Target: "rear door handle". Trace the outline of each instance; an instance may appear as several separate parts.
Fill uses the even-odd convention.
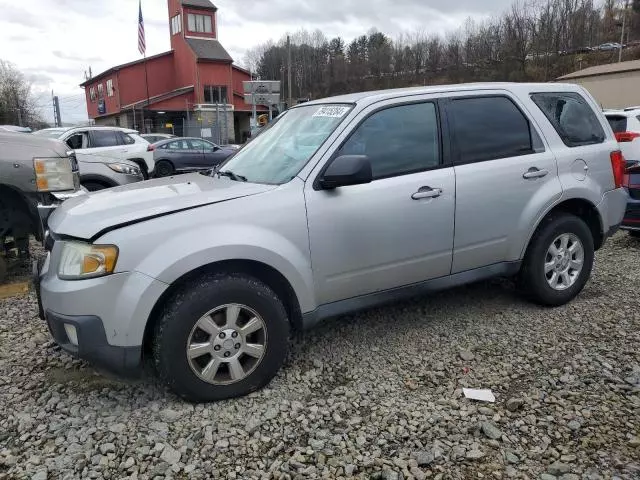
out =
[[[523,178],[526,179],[533,179],[545,177],[547,174],[548,176],[549,171],[544,169],[541,170],[535,167],[531,167],[528,171],[523,174]]]
[[[414,193],[411,198],[415,200],[430,198],[434,198],[439,197],[442,193],[442,189],[438,188],[433,188],[426,186],[420,188],[417,192]]]

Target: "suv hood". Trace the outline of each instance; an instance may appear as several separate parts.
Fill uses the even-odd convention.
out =
[[[49,217],[48,224],[53,233],[85,239],[95,238],[103,232],[122,226],[181,211],[231,200],[261,193],[274,189],[277,185],[272,185],[238,182],[225,178],[214,178],[195,173],[141,182],[113,188],[67,200]]]

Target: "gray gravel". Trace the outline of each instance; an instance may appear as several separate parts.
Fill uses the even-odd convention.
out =
[[[288,479],[309,478],[452,479],[489,478],[563,479],[640,479],[640,243],[620,233],[598,255],[594,277],[577,301],[559,309],[544,309],[526,303],[514,293],[508,282],[494,281],[458,289],[430,297],[332,321],[296,340],[288,364],[267,389],[241,399],[197,406],[184,403],[149,378],[126,382],[100,373],[60,352],[50,341],[44,324],[35,318],[36,305],[33,297],[19,297],[0,301],[0,467],[0,479],[151,478]],[[471,402],[462,396],[461,387],[491,388],[498,399],[495,404]]]

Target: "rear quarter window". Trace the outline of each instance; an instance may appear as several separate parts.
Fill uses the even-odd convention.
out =
[[[619,115],[605,115],[614,133],[627,132],[627,117]]]
[[[581,95],[575,92],[545,92],[531,94],[532,100],[545,115],[565,144],[570,147],[575,147],[594,144],[603,143],[606,137],[604,131],[595,113],[591,107]]]

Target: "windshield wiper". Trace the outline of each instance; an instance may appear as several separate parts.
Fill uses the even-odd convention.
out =
[[[229,170],[224,170],[226,171],[220,171],[216,172],[216,173],[219,177],[224,176],[229,178],[234,181],[248,182],[246,181],[248,181],[246,177],[241,175],[236,174],[233,172]]]

